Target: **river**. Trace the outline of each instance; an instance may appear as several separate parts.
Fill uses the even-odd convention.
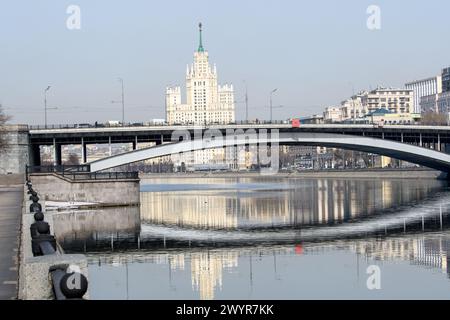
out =
[[[430,179],[314,179],[267,177],[262,176],[249,178],[162,178],[141,180],[141,207],[64,212],[55,215],[56,230],[62,230],[56,236],[67,252],[84,252],[88,255],[91,299],[448,299],[450,295],[450,271],[447,266],[450,254],[450,191],[447,182]]]

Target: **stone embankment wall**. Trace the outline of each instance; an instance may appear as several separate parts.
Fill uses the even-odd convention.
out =
[[[135,205],[139,205],[140,201],[140,188],[138,179],[122,180],[94,180],[72,181],[56,174],[31,174],[29,178],[40,194],[42,200],[53,201],[76,202],[81,202],[96,203],[104,206]]]
[[[0,133],[6,144],[4,148],[0,152],[0,174],[24,174],[29,161],[29,131],[27,125],[8,125],[1,129]]]

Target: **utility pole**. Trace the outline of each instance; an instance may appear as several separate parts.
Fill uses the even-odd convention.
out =
[[[121,101],[122,103],[122,126],[126,125],[125,124],[125,113],[124,96],[124,83],[122,78],[119,78],[120,83],[121,81],[122,97]]]
[[[121,84],[121,101],[111,101],[111,103],[121,103],[122,105],[122,126],[126,125],[125,124],[125,109],[124,92],[124,82],[122,78],[118,78],[118,80]]]
[[[244,80],[245,86],[245,99],[246,111],[246,115],[245,120],[246,118],[246,123],[248,123],[248,88],[246,83]]]
[[[45,123],[45,128],[47,128],[47,93],[51,87],[52,86],[49,86],[45,89],[44,94],[44,107]]]
[[[352,95],[351,100],[352,98],[353,114],[353,124],[357,123],[356,122],[356,110],[354,98],[355,98],[355,92],[353,83],[351,83],[352,89]]]
[[[273,117],[273,107],[272,100],[273,92],[274,94],[277,90],[277,88],[273,89],[270,93],[270,123],[272,123]]]

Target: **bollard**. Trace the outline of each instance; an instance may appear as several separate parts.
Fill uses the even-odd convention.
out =
[[[52,280],[53,288],[54,295],[56,300],[69,300],[67,299],[76,300],[83,299],[83,297],[86,293],[88,288],[88,281],[86,277],[82,274],[77,272],[68,272],[68,265],[57,265],[50,267],[49,272]]]
[[[41,204],[37,202],[33,202],[32,205],[31,203],[29,209],[31,213],[36,213],[34,212],[42,211],[42,206]]]
[[[32,248],[33,256],[40,256],[48,254],[55,254],[56,252],[56,240],[53,235],[39,235],[39,236],[33,239],[32,240]],[[49,243],[48,244],[40,245],[45,242]],[[50,246],[54,249],[53,250],[49,250]]]
[[[56,300],[66,300],[65,296],[62,292],[60,286],[61,281],[62,277],[66,274],[65,270],[67,269],[62,267],[56,266],[52,266],[54,267],[50,267],[49,272],[51,277],[54,296]]]
[[[36,222],[39,221],[43,221],[44,219],[44,213],[43,215],[42,211],[38,211],[34,214],[34,218]]]
[[[51,254],[56,254],[56,240],[54,236],[50,234],[50,228],[48,223],[44,221],[37,221],[30,226],[30,230],[32,239],[32,248],[33,256],[39,256]]]
[[[48,223],[42,220],[37,220],[35,223],[31,224],[30,229],[30,231],[32,239],[39,237],[39,235],[43,234],[46,235],[50,235],[50,227]],[[38,218],[40,218],[39,215]]]
[[[51,255],[56,254],[56,250],[51,243],[52,242],[46,241],[41,241],[43,242],[39,242],[39,249],[41,254],[44,255]]]
[[[44,221],[44,214],[40,211],[39,211],[34,214],[34,216],[35,222],[30,225],[30,229],[31,237],[34,238],[38,236],[39,235],[38,228],[38,224],[42,222],[46,224],[49,224],[45,222]],[[40,231],[44,231],[42,228],[44,227],[41,227]],[[50,230],[48,230],[48,235],[50,232]],[[49,227],[48,225],[48,229],[50,229]]]

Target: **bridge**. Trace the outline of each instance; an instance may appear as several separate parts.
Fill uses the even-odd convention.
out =
[[[29,132],[30,158],[30,165],[40,165],[40,145],[54,146],[55,156],[55,164],[61,164],[61,145],[78,144],[82,146],[82,162],[87,164],[87,152],[86,145],[91,144],[100,144],[129,143],[132,147],[133,151],[119,155],[107,157],[91,163],[91,172],[99,171],[134,162],[177,153],[196,150],[251,144],[266,143],[270,144],[277,143],[281,145],[309,145],[340,148],[378,154],[414,163],[445,172],[450,172],[450,155],[442,151],[450,151],[450,127],[446,126],[386,125],[382,127],[376,127],[372,125],[330,124],[304,124],[294,129],[290,123],[271,123],[255,124],[244,123],[240,124],[201,126],[138,126],[116,127],[95,127],[79,128],[75,127],[31,128]],[[231,132],[247,132],[252,131],[258,134],[269,132],[268,138],[254,140],[237,135],[235,139],[199,140],[198,138],[211,131],[225,135]],[[154,147],[138,149],[139,143],[155,143]],[[273,131],[279,132],[278,137],[273,137],[269,134]],[[179,139],[180,133],[184,138]],[[173,141],[174,134],[177,138]]]

